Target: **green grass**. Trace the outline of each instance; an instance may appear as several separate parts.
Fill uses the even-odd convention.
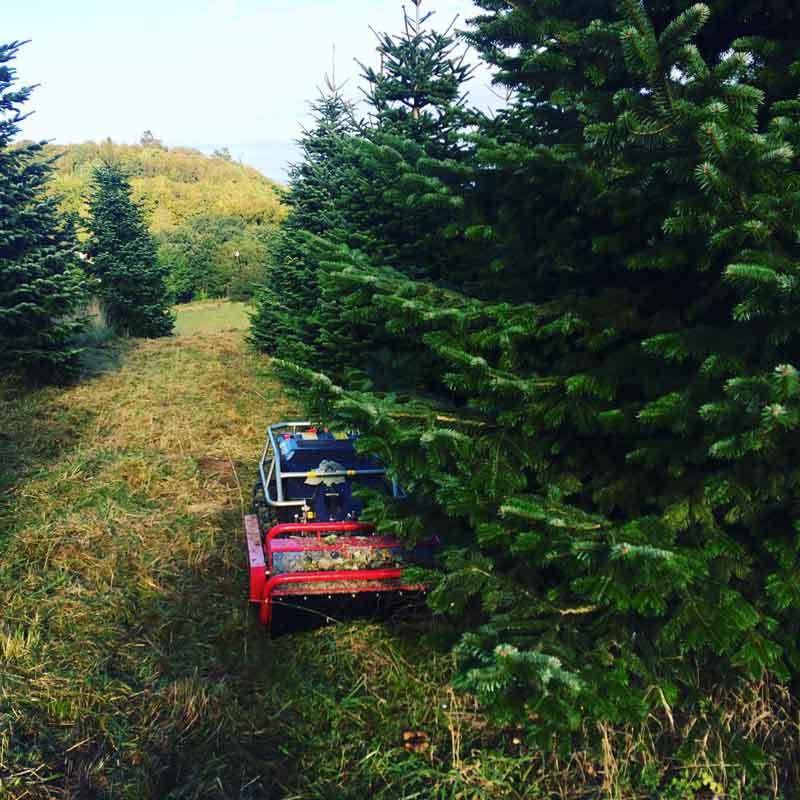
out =
[[[180,305],[175,308],[176,317],[175,334],[181,336],[196,334],[212,334],[245,330],[249,327],[248,304],[244,303],[219,300],[215,301],[211,300]]]

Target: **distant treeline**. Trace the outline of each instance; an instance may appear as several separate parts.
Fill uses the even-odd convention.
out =
[[[250,296],[267,256],[269,246],[278,225],[285,215],[278,186],[255,169],[233,161],[225,148],[211,157],[190,148],[167,148],[147,131],[138,145],[117,144],[109,140],[69,145],[47,145],[45,155],[57,157],[50,189],[61,198],[61,208],[78,216],[80,228],[87,218],[86,196],[94,166],[101,161],[117,163],[130,177],[133,199],[144,204],[148,226],[158,242],[158,259],[168,271],[167,284],[176,302],[185,302],[196,298],[228,296],[239,300]]]

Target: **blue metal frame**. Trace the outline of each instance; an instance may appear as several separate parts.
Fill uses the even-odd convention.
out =
[[[302,433],[304,429],[309,429],[312,424],[308,421],[289,421],[276,423],[267,427],[267,438],[259,464],[259,471],[266,501],[268,505],[274,508],[297,508],[309,510],[307,499],[295,500],[286,500],[283,481],[294,478],[307,478],[315,475],[315,471],[282,471],[279,447],[276,436],[278,431],[289,429],[291,433]],[[374,469],[351,469],[324,473],[327,477],[348,477],[386,475],[386,470],[382,468]],[[394,479],[391,483],[393,496],[398,497],[404,496]],[[277,497],[273,498],[270,492],[270,483],[274,476]]]

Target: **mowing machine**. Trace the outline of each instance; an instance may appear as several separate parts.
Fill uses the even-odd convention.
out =
[[[425,592],[425,586],[404,583],[401,569],[406,563],[430,564],[435,541],[421,542],[410,550],[393,538],[375,535],[374,524],[359,521],[362,505],[351,493],[355,484],[402,495],[396,483],[388,480],[384,468],[372,457],[355,453],[356,433],[336,434],[313,427],[307,422],[282,422],[269,426],[254,493],[254,513],[244,517],[250,573],[249,601],[258,605],[261,624],[273,628],[277,609],[288,618],[299,608],[327,617],[325,605],[336,598],[394,597],[405,592]]]

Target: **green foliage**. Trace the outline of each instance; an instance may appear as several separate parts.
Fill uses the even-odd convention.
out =
[[[144,132],[140,145],[120,145],[108,140],[100,143],[90,142],[62,147],[46,146],[47,154],[58,155],[57,168],[50,185],[52,192],[60,194],[62,209],[74,213],[86,226],[89,211],[85,201],[94,167],[105,160],[121,164],[129,176],[133,201],[142,205],[149,230],[156,238],[160,263],[168,269],[167,286],[176,302],[186,302],[195,297],[229,297],[233,299],[249,299],[260,280],[267,251],[285,214],[279,187],[256,170],[233,161],[224,149],[209,157],[189,148],[167,148],[149,131]]]
[[[234,300],[245,300],[251,297],[260,278],[264,260],[273,235],[273,226],[250,227],[239,217],[198,214],[187,220],[184,224],[161,235],[158,251],[159,261],[168,268],[167,286],[176,302],[187,302],[196,297],[227,297]]]
[[[377,71],[362,65],[370,117],[358,136],[349,139],[348,189],[337,198],[344,222],[332,240],[347,247],[328,251],[321,263],[319,297],[315,311],[318,363],[336,364],[331,373],[349,385],[386,391],[409,383],[424,391],[442,370],[441,360],[431,354],[422,354],[417,343],[402,336],[409,297],[395,297],[391,313],[373,302],[373,282],[382,279],[372,271],[374,266],[389,267],[402,276],[452,283],[469,274],[473,266],[471,246],[440,235],[461,213],[464,199],[451,189],[468,179],[466,131],[476,118],[465,108],[463,92],[471,73],[449,28],[443,33],[425,27],[418,8],[413,19],[404,13],[404,30],[399,36],[379,34],[377,51],[383,69]],[[344,284],[332,275],[343,277],[354,267],[354,280]],[[370,273],[369,283],[357,277]],[[383,323],[391,316],[391,331]]]
[[[284,228],[285,246],[277,250],[254,319],[252,339],[255,345],[298,364],[340,364],[343,372],[333,372],[354,385],[387,387],[418,368],[419,352],[412,343],[403,348],[395,336],[384,336],[381,309],[369,305],[370,288],[359,286],[343,287],[328,280],[328,273],[344,274],[355,258],[361,271],[373,264],[385,265],[415,277],[440,278],[462,249],[438,235],[462,202],[448,193],[448,176],[441,177],[440,160],[456,170],[467,152],[462,135],[472,116],[466,111],[461,92],[472,71],[456,51],[454,36],[424,29],[420,23],[406,16],[401,36],[379,35],[377,51],[383,66],[380,73],[362,65],[367,91],[369,120],[354,124],[351,108],[332,81],[316,106],[317,124],[302,141],[304,158],[293,173],[289,201],[294,206]],[[435,374],[439,361],[426,357],[427,368]]]
[[[24,114],[20,107],[30,98],[31,88],[13,88],[16,81],[15,70],[10,66],[22,43],[14,42],[0,46],[0,369],[20,372],[38,381],[64,377],[75,370],[79,353],[74,337],[83,329],[81,310],[85,302],[85,279],[76,256],[77,245],[71,222],[59,213],[56,200],[46,195],[46,185],[53,171],[52,162],[42,155],[43,143],[12,143]]]
[[[426,29],[423,24],[431,15],[421,18],[416,4],[416,15],[414,19],[404,12],[404,31],[398,36],[382,33],[377,35],[381,68],[377,70],[362,64],[363,76],[367,83],[366,93],[375,127],[383,133],[411,140],[422,146],[433,157],[444,158],[458,154],[460,137],[465,119],[462,92],[473,71],[465,62],[466,53],[456,54],[457,41],[451,34],[452,25],[444,32]]]
[[[88,245],[88,269],[98,282],[98,292],[108,324],[120,331],[133,336],[154,337],[170,335],[174,321],[169,311],[169,300],[165,284],[166,271],[157,259],[155,241],[146,226],[142,208],[132,200],[130,185],[126,174],[118,164],[107,162],[95,167],[90,205],[91,218],[89,224],[91,235]]]
[[[268,251],[266,269],[256,301],[256,312],[252,318],[250,340],[253,345],[270,353],[288,355],[303,361],[311,359],[316,346],[316,323],[310,318],[318,300],[318,283],[319,255],[309,243],[307,233],[335,236],[344,226],[339,200],[348,189],[352,172],[348,169],[350,138],[355,129],[352,105],[343,97],[337,84],[326,76],[326,88],[312,107],[314,126],[305,132],[299,143],[304,157],[290,169],[290,191],[286,197],[290,210],[280,235]]]
[[[493,119],[483,119],[459,158],[437,156],[408,132],[377,144],[367,132],[352,163],[371,206],[346,205],[347,235],[309,241],[320,254],[319,367],[285,361],[280,368],[320,421],[362,430],[364,448],[380,454],[411,493],[404,511],[375,497],[368,508],[384,529],[413,537],[436,532],[447,543],[432,604],[462,625],[461,684],[504,718],[516,718],[547,743],[553,731],[574,731],[581,721],[616,722],[646,719],[662,696],[690,704],[696,675],[724,683],[769,672],[786,680],[800,671],[796,583],[798,560],[796,501],[800,478],[793,461],[800,415],[797,372],[799,169],[800,71],[795,64],[800,16],[777,2],[759,16],[729,4],[520,2],[485,1],[468,38],[495,67],[514,100]],[[391,234],[404,203],[407,221],[422,209],[438,208],[412,257],[412,233]],[[386,186],[390,175],[394,191],[369,196],[366,184]]]

